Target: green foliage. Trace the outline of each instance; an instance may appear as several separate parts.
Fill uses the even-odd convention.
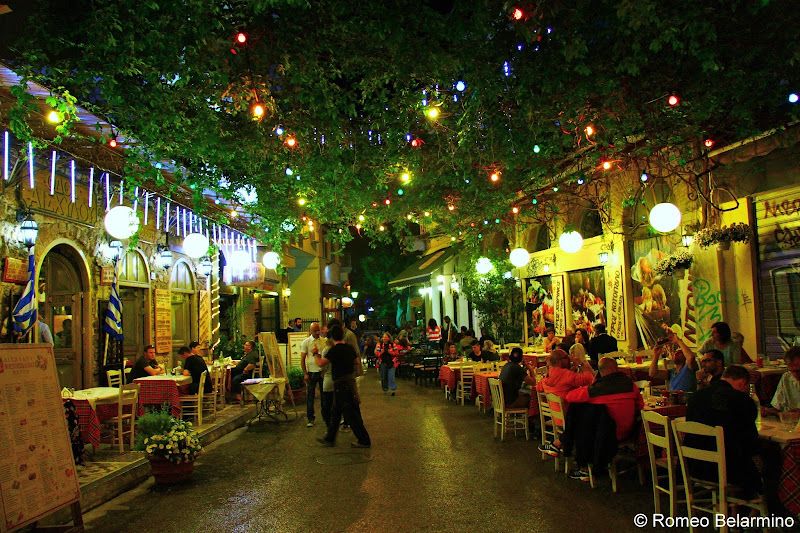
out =
[[[287,370],[287,378],[290,388],[294,390],[301,389],[305,386],[304,374],[301,368],[296,366],[288,366],[286,372]]]
[[[220,357],[229,357],[232,359],[241,359],[244,352],[244,347],[245,339],[240,339],[232,340],[228,338],[227,334],[221,332],[219,343],[214,346],[213,352],[213,358],[216,359]]]
[[[155,435],[168,433],[173,422],[174,418],[171,413],[171,409],[168,405],[161,408],[162,409],[149,411],[136,419],[136,424],[137,432],[134,444],[134,450],[145,451],[145,439]]]
[[[798,119],[798,108],[783,107],[800,58],[800,12],[790,0],[767,2],[660,2],[656,0],[591,0],[526,4],[524,20],[511,20],[512,5],[486,0],[464,0],[437,12],[435,3],[400,0],[396,2],[271,0],[227,3],[192,0],[157,2],[81,0],[66,4],[39,1],[30,21],[22,21],[16,56],[8,58],[25,77],[51,87],[59,110],[69,116],[75,103],[112,119],[124,137],[138,140],[127,154],[126,187],[146,182],[167,188],[150,161],[173,160],[178,164],[177,182],[194,186],[199,210],[201,192],[207,188],[232,201],[241,186],[254,186],[260,202],[244,207],[259,219],[252,232],[262,241],[280,243],[290,236],[279,228],[287,220],[300,227],[302,214],[331,228],[330,239],[349,240],[348,227],[360,223],[362,233],[380,240],[407,235],[418,221],[438,223],[437,232],[475,237],[484,219],[509,218],[509,205],[547,192],[557,182],[566,190],[573,169],[589,172],[593,181],[613,179],[615,173],[599,171],[601,161],[611,160],[618,169],[647,168],[653,180],[674,176],[678,170],[692,174],[706,156],[702,141],[711,136],[719,146]],[[31,98],[16,90],[17,106],[8,112],[12,130],[24,141],[34,137]],[[249,108],[257,100],[266,106],[267,117],[254,121]],[[233,35],[240,29],[250,36],[246,46],[233,45]],[[675,92],[681,99],[680,106],[668,107],[665,98]],[[546,201],[524,212],[536,219]],[[441,111],[436,121],[424,115],[433,105]],[[486,179],[493,169],[503,174],[498,184]],[[405,139],[408,133],[424,143],[414,148]],[[57,133],[76,132],[69,120]],[[460,78],[468,85],[462,93],[453,88]],[[284,142],[289,134],[299,141],[294,149]],[[413,177],[407,185],[399,180],[406,169]],[[279,123],[288,131],[281,137],[273,131]],[[309,201],[302,209],[296,202],[300,196]]]

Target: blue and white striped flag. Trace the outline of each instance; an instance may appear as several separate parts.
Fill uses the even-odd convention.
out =
[[[124,338],[122,328],[122,306],[117,288],[117,282],[116,267],[115,267],[113,280],[111,288],[111,293],[105,317],[104,326],[104,331],[113,338],[118,341],[122,341]]]
[[[38,302],[35,295],[35,285],[36,281],[34,255],[34,249],[32,246],[29,251],[29,256],[28,269],[29,279],[20,299],[17,303],[12,313],[13,321],[13,330],[21,336],[25,336],[37,322],[38,316]]]

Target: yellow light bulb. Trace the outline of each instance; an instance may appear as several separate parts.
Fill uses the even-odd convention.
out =
[[[434,107],[429,110],[427,114],[429,118],[434,119],[438,118],[439,112],[438,108]]]
[[[48,114],[48,120],[52,123],[57,123],[61,121],[61,119],[58,113],[54,110]]]
[[[265,111],[264,107],[261,103],[256,103],[253,107],[252,111],[255,118],[260,118],[264,115]]]
[[[232,210],[230,215],[232,219],[233,218],[235,218],[239,215],[238,214],[236,210]]]
[[[609,170],[611,167],[612,166],[610,162],[606,161],[607,162],[604,162],[602,166],[604,170]]]
[[[299,200],[298,198],[298,203],[300,206],[304,206],[306,203],[306,199],[302,198],[300,198]]]
[[[404,182],[408,182],[410,179],[410,174],[408,173],[403,173],[401,177],[401,180]]]
[[[591,126],[587,126],[585,131],[586,131],[587,136],[589,136],[593,135],[594,131],[593,127]]]
[[[424,215],[425,217],[429,217],[430,216],[430,212],[426,211],[425,210]]]
[[[408,214],[407,217],[408,220],[412,220],[413,216],[412,214]]]
[[[365,219],[366,218],[362,215],[359,215],[358,220],[363,222]]]
[[[383,232],[385,229],[386,228],[382,225],[380,226],[379,227],[379,231]]]
[[[361,229],[361,224],[356,224],[356,229]]]

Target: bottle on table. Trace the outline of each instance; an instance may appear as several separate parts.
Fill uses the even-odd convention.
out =
[[[755,391],[755,385],[750,383],[750,390],[749,394],[751,398],[754,402],[757,410],[756,425],[759,430],[761,427],[761,416],[760,401]]]

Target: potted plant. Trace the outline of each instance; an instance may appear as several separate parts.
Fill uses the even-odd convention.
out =
[[[202,445],[190,422],[177,419],[171,415],[169,408],[164,410],[148,412],[136,420],[136,425],[139,431],[133,448],[146,453],[151,464],[151,470],[157,483],[165,484],[182,482],[190,478],[194,467],[194,460],[202,452]]]
[[[289,366],[287,369],[287,379],[290,390],[291,389],[295,403],[304,400],[306,396],[306,386],[303,372],[301,368],[296,366]]]
[[[720,228],[705,228],[698,231],[695,235],[694,240],[701,248],[706,248],[712,244],[716,244],[719,250],[728,250],[731,242],[737,242],[746,243],[750,241],[751,235],[751,229],[747,224],[741,223],[735,223],[728,226],[723,226]]]
[[[679,278],[683,278],[685,270],[692,265],[694,258],[692,254],[685,250],[679,250],[660,260],[655,267],[655,273],[660,276],[674,276]]]

